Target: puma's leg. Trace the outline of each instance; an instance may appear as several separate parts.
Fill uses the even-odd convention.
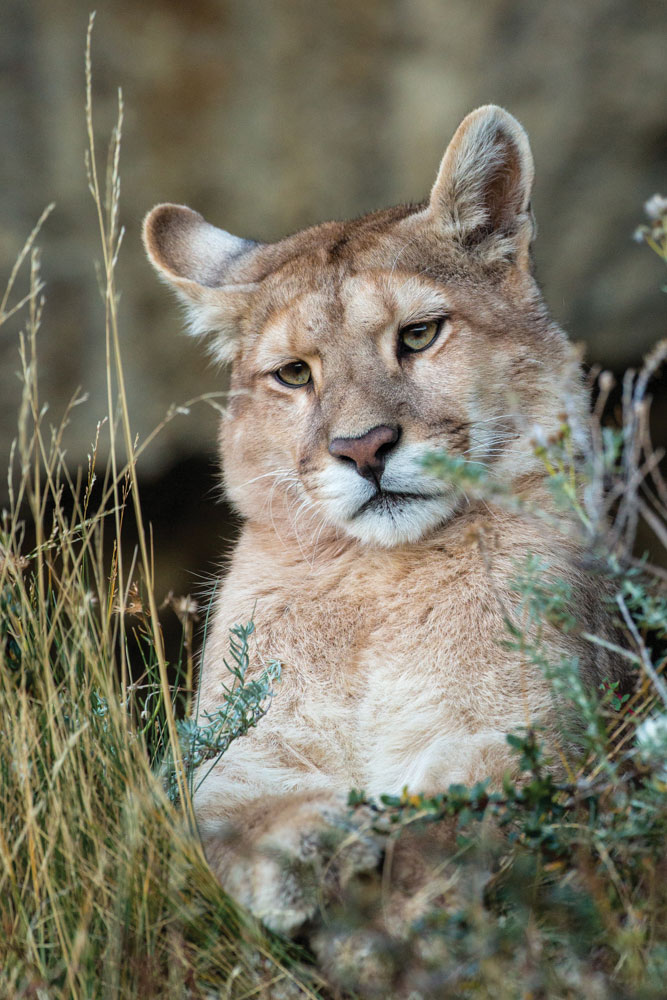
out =
[[[382,851],[379,839],[371,832],[369,816],[358,810],[351,815],[343,796],[313,792],[252,802],[224,820],[215,832],[208,822],[203,837],[204,849],[211,868],[229,894],[273,930],[286,934],[294,934],[324,906],[342,895],[355,876],[375,870],[379,864]]]

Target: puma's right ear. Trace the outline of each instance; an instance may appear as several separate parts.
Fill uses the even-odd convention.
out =
[[[466,248],[477,248],[485,257],[499,259],[514,258],[521,267],[529,267],[529,248],[534,232],[530,201],[534,172],[533,160],[527,136],[523,128],[513,116],[498,106],[488,105],[479,108],[468,115],[459,126],[444,155],[430,199],[428,214],[450,235]]]
[[[254,285],[243,281],[241,269],[259,244],[237,237],[206,222],[201,215],[185,206],[161,203],[146,216],[143,228],[144,244],[149,258],[161,277],[173,287],[188,307],[189,331],[195,335],[211,332],[219,333],[215,353],[222,361],[233,357],[237,320]]]

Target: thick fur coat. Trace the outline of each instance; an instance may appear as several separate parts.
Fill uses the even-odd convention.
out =
[[[214,227],[186,207],[160,204],[146,218],[145,240],[150,259],[188,304],[193,333],[212,332],[215,355],[231,365],[231,391],[219,438],[227,494],[244,519],[241,536],[219,590],[201,669],[199,711],[212,713],[219,702],[231,625],[255,618],[254,672],[272,657],[283,662],[282,678],[270,710],[255,729],[234,743],[197,789],[195,809],[210,865],[226,887],[275,929],[295,933],[314,913],[317,900],[298,873],[308,861],[327,875],[332,850],[325,831],[339,830],[350,850],[340,852],[338,882],[378,861],[378,846],[344,806],[352,786],[372,794],[443,791],[453,782],[499,779],[514,766],[505,734],[520,727],[553,724],[552,698],[544,676],[503,645],[506,615],[522,616],[512,580],[526,553],[538,555],[571,586],[579,614],[594,624],[600,613],[594,591],[583,569],[582,544],[574,525],[554,507],[532,436],[556,433],[566,414],[577,446],[585,446],[587,402],[574,352],[560,328],[550,319],[530,269],[532,162],[527,136],[513,116],[490,105],[467,116],[445,154],[428,202],[374,213],[353,221],[324,223],[271,245],[242,240]],[[484,465],[492,479],[524,500],[522,509],[471,497],[427,471],[423,459],[437,449]],[[586,679],[595,683],[600,669],[591,646],[553,631],[549,639],[553,654],[576,652]]]

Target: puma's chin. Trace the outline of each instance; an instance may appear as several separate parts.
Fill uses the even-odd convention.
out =
[[[449,519],[455,512],[458,506],[457,498],[444,495],[429,497],[406,494],[380,494],[369,503],[364,504],[356,514],[345,521],[344,530],[364,544],[386,548],[417,542]]]

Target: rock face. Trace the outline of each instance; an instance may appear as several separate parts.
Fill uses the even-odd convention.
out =
[[[635,362],[661,332],[660,262],[630,240],[645,199],[667,185],[667,141],[665,51],[667,8],[660,0],[563,0],[558,4],[513,0],[472,3],[468,0],[333,0],[315,4],[300,0],[146,0],[140,4],[115,4],[99,11],[93,41],[96,118],[101,143],[114,122],[117,85],[123,88],[126,112],[122,158],[122,219],[126,232],[119,270],[122,334],[131,411],[141,437],[160,421],[169,405],[224,386],[224,374],[207,369],[203,351],[180,334],[178,311],[143,259],[139,236],[142,215],[157,201],[187,202],[226,230],[267,241],[326,217],[346,217],[380,206],[424,197],[451,132],[467,111],[484,102],[502,103],[522,121],[530,135],[538,170],[534,206],[541,234],[536,246],[538,270],[553,312],[575,338],[587,342],[589,360],[616,367]],[[67,447],[73,463],[84,460],[98,418],[105,410],[103,311],[92,261],[99,255],[94,208],[87,192],[84,168],[83,59],[87,9],[75,0],[7,0],[0,11],[0,54],[6,79],[0,89],[3,153],[0,162],[0,268],[5,274],[43,206],[52,199],[58,204],[40,239],[47,301],[41,340],[42,398],[50,400],[54,420],[79,384],[92,398],[74,414]],[[171,423],[147,454],[145,470],[155,472],[185,454],[213,452],[216,415],[202,404]],[[4,444],[15,434],[18,359],[10,328],[0,330],[0,434]]]

